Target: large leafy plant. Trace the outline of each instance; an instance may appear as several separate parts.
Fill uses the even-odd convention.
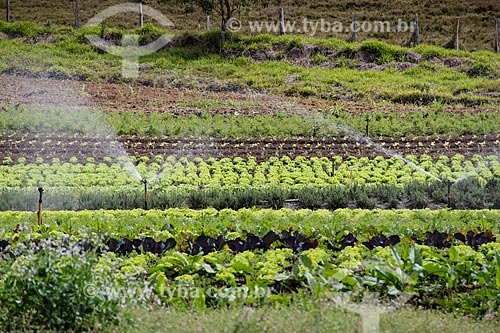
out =
[[[71,330],[77,331],[93,329],[96,325],[100,326],[105,324],[116,323],[120,320],[122,306],[128,302],[128,295],[133,295],[129,291],[123,292],[125,286],[130,290],[135,287],[131,280],[120,282],[111,275],[95,269],[98,259],[96,252],[85,253],[77,243],[67,238],[56,240],[46,240],[37,246],[27,247],[20,245],[0,260],[0,325],[7,331],[15,330],[21,327],[26,328],[41,328],[66,331]]]

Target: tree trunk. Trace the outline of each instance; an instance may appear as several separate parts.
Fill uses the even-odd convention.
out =
[[[221,9],[223,18],[223,31],[226,32],[227,30],[227,24],[231,18],[232,16],[231,5],[230,0],[224,0],[224,5]]]

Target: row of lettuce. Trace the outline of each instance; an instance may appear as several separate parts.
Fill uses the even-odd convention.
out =
[[[500,163],[497,156],[482,157],[478,155],[468,161],[460,154],[450,158],[445,155],[435,160],[428,156],[415,157],[369,158],[349,158],[345,159],[273,157],[264,162],[257,162],[255,158],[192,159],[171,157],[165,158],[159,157],[152,161],[140,160],[135,164],[129,160],[114,164],[89,162],[85,164],[62,162],[56,159],[52,163],[0,165],[0,210],[35,210],[38,203],[38,186],[44,189],[44,206],[51,210],[126,209],[145,207],[143,179],[147,181],[147,207],[162,209],[174,207],[232,209],[255,207],[281,208],[288,206],[316,209],[361,208],[449,208],[466,209],[500,208]]]
[[[35,214],[24,212],[6,212],[0,214],[1,225],[5,227],[1,237],[11,239],[9,251],[0,252],[0,319],[3,327],[14,327],[23,315],[29,313],[31,324],[66,330],[118,319],[122,309],[130,305],[163,304],[194,309],[238,305],[287,304],[306,298],[313,301],[342,299],[353,306],[368,293],[377,300],[379,305],[416,306],[496,319],[500,306],[500,243],[494,242],[473,247],[457,242],[443,249],[409,241],[411,236],[419,236],[434,230],[446,233],[487,230],[498,237],[498,211],[459,211],[401,210],[391,211],[339,210],[335,212],[303,210],[205,210],[199,211],[174,209],[166,211],[116,211],[56,212],[45,214],[42,227],[37,226]],[[288,248],[234,252],[226,246],[215,252],[191,254],[182,251],[182,241],[196,236],[221,234],[233,239],[252,232],[262,236],[271,230],[287,230],[291,229],[306,233],[321,240],[322,234],[331,237],[355,232],[360,240],[338,251],[321,246],[298,252]],[[173,237],[179,241],[177,245],[159,255],[133,251],[126,255],[83,248],[80,240],[85,238],[98,244],[103,237],[144,237],[148,235],[157,240]],[[392,246],[371,248],[360,242],[380,233],[401,235],[402,241]]]
[[[146,157],[132,160],[124,159],[118,163],[95,163],[91,157],[83,164],[76,162],[65,162],[55,158],[48,163],[41,159],[39,163],[26,164],[24,160],[0,166],[0,186],[15,187],[46,186],[51,187],[80,187],[138,186],[138,175],[145,179],[150,179],[152,187],[165,187],[174,186],[179,187],[200,186],[214,188],[226,187],[230,188],[269,185],[288,187],[309,185],[346,184],[352,183],[365,184],[381,183],[388,184],[404,184],[413,181],[435,180],[434,176],[443,180],[456,180],[466,176],[474,176],[484,181],[493,177],[500,178],[500,163],[496,155],[484,157],[477,155],[467,160],[463,155],[457,154],[451,157],[445,155],[435,158],[427,155],[385,158],[381,156],[372,159],[351,157],[343,159],[339,157],[332,158],[298,157],[292,159],[286,156],[270,158],[266,161],[259,163],[253,156],[245,159],[240,157],[216,159],[162,157],[158,156],[151,160]]]
[[[186,239],[194,239],[202,235],[214,237],[221,235],[228,239],[236,239],[250,233],[261,236],[273,231],[293,230],[318,239],[325,238],[332,240],[351,233],[355,235],[360,243],[367,241],[377,234],[398,235],[402,238],[415,239],[423,239],[429,231],[437,231],[451,234],[466,230],[490,230],[492,234],[498,236],[500,232],[500,210],[477,210],[473,211],[457,210],[385,210],[339,209],[334,211],[326,210],[258,209],[222,210],[210,209],[198,210],[173,208],[165,210],[131,210],[63,211],[43,211],[42,226],[37,226],[37,213],[13,211],[0,212],[0,238],[18,242],[24,242],[49,237],[59,237],[66,234],[88,239],[113,237],[118,239],[151,237],[157,241],[172,238],[180,245]]]

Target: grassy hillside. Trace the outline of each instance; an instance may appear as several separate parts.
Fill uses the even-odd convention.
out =
[[[485,105],[498,105],[498,91],[500,75],[500,56],[488,51],[473,52],[446,50],[435,46],[423,45],[410,49],[375,41],[351,43],[335,39],[317,39],[291,36],[279,37],[264,35],[255,37],[239,35],[230,36],[221,53],[217,32],[179,38],[162,51],[142,58],[141,83],[160,87],[172,85],[194,89],[206,89],[215,85],[220,90],[243,91],[249,88],[256,91],[288,96],[317,97],[327,100],[366,101],[386,101],[424,105],[437,102],[447,104],[472,106]],[[109,54],[103,54],[85,40],[85,33],[98,33],[99,28],[74,30],[68,29],[39,28],[31,24],[6,24],[0,21],[0,30],[7,34],[10,39],[0,39],[0,57],[5,60],[0,66],[0,71],[11,73],[21,71],[62,73],[85,80],[112,82],[120,81],[121,69],[121,60]],[[148,26],[133,32],[142,36],[141,41],[154,40],[160,31]],[[107,29],[105,35],[110,38],[120,40],[123,31]]]
[[[494,18],[500,18],[500,2],[496,0],[475,0],[464,2],[458,2],[454,0],[398,0],[387,2],[368,0],[340,0],[336,1],[326,0],[313,1],[283,0],[287,20],[296,21],[300,27],[304,18],[315,21],[323,19],[329,22],[341,21],[345,27],[349,25],[352,14],[356,14],[359,21],[388,21],[395,26],[399,19],[409,22],[414,20],[415,14],[419,13],[421,40],[428,44],[445,45],[452,39],[454,29],[453,22],[455,17],[461,16],[461,26],[460,47],[468,50],[493,48],[495,27]],[[69,25],[74,23],[74,1],[50,0],[27,1],[11,0],[12,20],[30,20],[40,24]],[[175,22],[175,31],[196,31],[203,30],[205,26],[205,16],[197,10],[187,12],[173,0],[146,0],[145,3],[161,11]],[[252,8],[239,13],[237,16],[247,29],[250,20],[276,20],[278,9],[275,4],[266,9]],[[81,0],[81,15],[83,23],[105,8],[124,1],[118,0]],[[385,40],[398,44],[406,44],[410,38],[411,33],[358,33],[358,40],[373,38]],[[106,24],[130,28],[136,24],[137,18],[132,15],[117,15]],[[345,39],[350,38],[350,33],[320,33],[317,35]],[[0,17],[5,18],[5,1],[0,3]],[[148,17],[145,22],[151,22]]]

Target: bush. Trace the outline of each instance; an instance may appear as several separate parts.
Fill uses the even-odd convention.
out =
[[[320,189],[308,187],[305,187],[297,192],[297,199],[300,201],[302,208],[315,209],[321,208],[324,202],[324,190]]]
[[[328,208],[333,210],[341,208],[347,208],[349,204],[349,191],[346,187],[342,186],[335,186],[327,189],[324,196],[327,204]]]
[[[94,270],[98,261],[97,253],[92,252],[84,253],[82,248],[68,238],[56,240],[47,240],[32,248],[14,249],[13,255],[0,258],[0,325],[4,331],[11,331],[19,329],[35,329],[44,328],[52,330],[75,331],[86,331],[92,329],[97,325],[117,323],[120,319],[122,305],[127,301],[125,296],[131,293],[115,294],[120,287],[113,277]],[[110,290],[116,291],[110,294]]]
[[[486,200],[485,192],[478,179],[476,178],[470,177],[458,182],[451,187],[452,199],[455,206],[460,209],[481,209],[485,207],[485,198]]]
[[[289,191],[286,190],[282,188],[276,187],[272,187],[274,188],[271,188],[267,191],[263,192],[263,199],[267,204],[267,206],[276,209],[280,209],[284,207],[285,203],[285,201],[289,195]]]

